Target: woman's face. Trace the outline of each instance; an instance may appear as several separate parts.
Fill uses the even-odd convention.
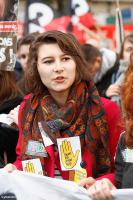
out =
[[[18,57],[22,66],[24,72],[27,68],[27,64],[28,60],[29,52],[30,45],[26,44],[24,44],[19,48],[18,53]]]
[[[53,93],[68,92],[70,89],[75,80],[76,72],[76,64],[72,56],[66,54],[59,48],[58,44],[44,44],[40,46],[38,52],[38,59],[37,66],[40,77],[43,83],[48,89],[50,93]]]
[[[94,78],[98,71],[99,72],[100,71],[102,62],[102,59],[99,55],[97,58],[96,56],[94,63],[93,61],[92,65],[89,70],[92,77],[93,78]],[[90,64],[89,63],[89,65],[90,65]]]
[[[123,54],[123,59],[127,61],[131,60],[130,59],[130,55],[133,50],[133,43],[129,42],[130,41],[125,41],[124,45]]]

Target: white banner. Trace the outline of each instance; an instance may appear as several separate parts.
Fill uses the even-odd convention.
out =
[[[69,181],[62,180],[58,179],[41,176],[34,174],[27,173],[20,171],[16,170],[12,173],[5,172],[2,168],[0,171],[0,195],[3,193],[9,192],[15,194],[17,200],[52,200],[50,199],[59,200],[89,200],[89,198],[87,194],[86,189],[79,187],[76,183]]]
[[[0,169],[0,196],[1,198],[3,193],[11,193],[15,194],[17,200],[27,200],[25,199],[34,200],[52,200],[50,199],[59,200],[92,200],[88,197],[86,189],[79,187],[76,183],[69,181],[62,180],[58,179],[41,176],[34,174],[30,174],[20,171],[16,170],[12,173],[9,173],[2,169]],[[119,190],[116,190],[112,191],[113,199],[116,200],[132,200],[133,198],[133,189],[123,189]],[[9,196],[8,199],[10,199]]]

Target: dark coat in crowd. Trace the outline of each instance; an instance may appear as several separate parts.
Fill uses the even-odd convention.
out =
[[[115,174],[116,184],[118,189],[125,188],[133,188],[133,156],[133,149],[129,149],[125,144],[125,140],[124,133],[123,133],[120,138],[117,149],[116,153],[115,162]]]
[[[113,67],[109,70],[108,71],[102,78],[99,82],[96,83],[96,86],[100,96],[108,98],[105,93],[106,93],[106,91],[110,85],[114,83],[117,79],[117,78],[116,76],[119,69],[119,61],[117,61]]]
[[[6,152],[7,161],[8,163],[11,162],[11,163],[15,161],[16,157],[16,155],[15,151],[18,138],[18,129],[10,126],[4,123],[0,123],[0,167],[1,167],[5,164],[4,161],[4,152]],[[6,113],[5,114],[11,112],[9,111],[13,109],[21,103],[22,99],[22,98],[18,96],[18,97],[15,98],[7,101],[0,105],[0,114]]]

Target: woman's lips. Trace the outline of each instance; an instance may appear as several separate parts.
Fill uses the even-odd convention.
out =
[[[61,76],[60,77],[56,77],[54,80],[59,83],[61,83],[65,81],[65,78]]]

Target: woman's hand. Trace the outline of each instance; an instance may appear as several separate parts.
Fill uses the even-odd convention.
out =
[[[78,184],[78,185],[83,187],[87,189],[89,189],[89,187],[93,185],[96,181],[94,178],[90,177],[86,178],[85,178],[81,180]]]
[[[14,123],[16,123],[18,126],[18,114],[20,105],[19,107],[19,105],[16,107],[12,110],[11,110],[7,116],[8,117],[12,119]]]
[[[106,95],[107,97],[118,96],[120,93],[120,86],[116,84],[111,84],[113,85],[110,85],[106,91]]]
[[[88,193],[92,200],[112,200],[111,190],[116,189],[114,185],[106,178],[104,178],[102,179],[97,181],[91,186],[87,189],[88,191]]]
[[[16,166],[10,163],[8,164],[4,167],[5,170],[10,173],[11,172],[12,172],[17,169]]]

